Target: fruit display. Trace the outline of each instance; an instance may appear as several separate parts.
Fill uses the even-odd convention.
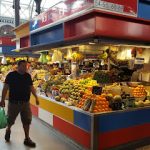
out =
[[[110,107],[113,109],[111,110],[122,110],[123,108],[123,100],[121,96],[119,95],[115,95],[113,98],[113,95],[111,100],[109,100]],[[125,103],[124,106],[125,108]]]
[[[55,98],[56,100],[67,104],[68,105],[75,105],[81,100],[82,96],[87,90],[88,89],[92,88],[92,86],[94,86],[98,85],[96,81],[91,79],[92,78],[86,78],[88,79],[72,80],[68,80],[66,81],[60,86],[59,91],[59,97],[58,94]]]
[[[54,50],[52,58],[52,62],[57,62],[57,61],[61,62],[62,60],[62,52],[58,50]]]
[[[1,64],[0,68],[0,72],[4,73],[10,71],[12,69],[12,65],[2,66]]]
[[[56,65],[50,65],[38,63],[33,63],[35,64],[31,64],[32,68],[31,74],[33,81],[33,86],[37,89],[37,93],[48,97],[49,98],[58,102],[63,103],[69,106],[74,106],[88,112],[93,113],[97,113],[113,111],[122,110],[138,107],[150,106],[149,93],[143,85],[135,84],[131,84],[123,82],[118,82],[112,83],[112,73],[107,71],[97,71],[94,73],[87,73],[80,76],[76,79],[70,79],[70,77],[60,74],[56,70],[57,74],[52,74],[51,71],[55,69]],[[9,65],[1,65],[0,67],[1,77],[0,75],[1,81],[4,81],[4,78],[10,70],[15,70],[15,66]],[[101,87],[102,89],[100,93],[92,94],[92,92],[94,93],[93,87]],[[49,56],[45,54],[45,58],[50,60]],[[96,94],[101,94],[97,96]]]
[[[60,98],[61,96],[60,101],[63,102],[70,102],[65,104],[72,105],[76,105],[77,103],[81,98],[81,97],[85,90],[85,88],[81,85],[77,83],[76,84],[76,80],[67,80],[67,81],[63,83],[63,84],[60,88],[59,90],[60,94]]]
[[[150,106],[150,100],[138,100],[140,101],[135,101],[135,106],[138,107]]]
[[[82,86],[89,88],[87,87],[99,86],[99,85],[96,80],[92,80],[91,78],[86,78],[88,79],[81,79],[79,80],[79,84],[84,85]]]
[[[47,78],[49,79],[42,84],[41,85],[41,90],[44,92],[48,92],[52,93],[53,90],[59,90],[60,85],[61,85],[66,81],[66,77],[64,76],[58,75],[52,76],[54,75],[51,75]]]
[[[90,93],[90,90],[89,92],[84,94],[82,97],[82,98],[76,106],[79,108],[83,109],[84,111],[88,111],[92,113],[96,113],[103,112],[111,111],[112,110],[109,106],[109,102],[106,98],[106,95],[105,94],[99,95],[97,95]]]
[[[105,85],[103,88],[103,92],[107,94],[117,95],[121,95],[121,89],[122,91],[121,87],[122,88],[118,83],[114,83],[110,85]]]
[[[41,86],[44,82],[44,80],[35,80],[33,83],[34,88],[37,89],[39,86],[40,88],[40,84]]]
[[[38,59],[39,62],[44,64],[49,62],[50,60],[51,62],[51,58],[48,54],[44,53],[41,53],[39,60]]]
[[[74,62],[83,60],[84,56],[83,54],[77,52],[73,52],[71,56],[72,61],[74,61]]]
[[[130,108],[139,107],[150,106],[150,100],[146,99],[147,93],[146,88],[142,85],[138,85],[133,87],[129,87],[127,83],[128,90],[126,90],[125,90],[124,86],[118,83],[108,84],[110,85],[105,85],[103,88],[102,94],[98,95],[92,94],[92,87],[95,86],[99,86],[99,85],[95,79],[94,81],[91,77],[85,78],[86,79],[81,78],[77,80],[71,80],[73,79],[68,80],[67,81],[66,76],[60,75],[52,75],[48,73],[49,72],[43,69],[38,69],[40,70],[34,70],[33,73],[35,74],[33,80],[33,84],[35,88],[41,91],[40,94],[45,93],[45,96],[49,97],[53,97],[54,99],[55,100],[59,102],[64,103],[69,106],[75,106],[85,111],[92,113],[97,113],[113,111],[122,110]],[[10,66],[8,67],[4,67],[3,66],[2,71],[9,70]],[[128,92],[129,89],[132,92]]]
[[[108,56],[107,52],[105,52],[101,54],[97,57],[100,59],[104,59],[104,60],[108,58]]]
[[[111,78],[109,74],[109,72],[103,71],[96,71],[93,78],[95,80],[99,83],[103,83],[102,84],[106,83],[110,83],[111,82]]]
[[[134,98],[135,97],[139,97],[139,98],[147,96],[146,95],[146,91],[144,86],[142,85],[138,85],[138,86],[132,89],[133,93]]]
[[[40,69],[42,70],[34,70],[32,73],[33,80],[37,80],[42,79],[44,80],[46,75],[48,72],[46,70]]]
[[[15,67],[11,65],[1,65],[0,68],[0,74],[1,72],[0,80],[3,81],[4,81],[6,76],[8,73],[9,72],[15,70]]]

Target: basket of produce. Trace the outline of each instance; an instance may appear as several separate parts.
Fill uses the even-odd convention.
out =
[[[134,97],[141,100],[146,99],[144,98],[148,95],[147,94],[145,87],[143,85],[138,85],[137,87],[133,88],[132,89],[132,93]]]

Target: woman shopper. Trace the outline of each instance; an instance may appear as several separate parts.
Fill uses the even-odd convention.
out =
[[[10,72],[6,77],[2,93],[2,96],[0,104],[1,107],[5,107],[5,98],[8,90],[9,88],[9,94],[8,113],[8,126],[6,130],[5,138],[6,142],[9,142],[10,140],[11,128],[12,126],[15,122],[16,118],[18,115],[20,113],[24,131],[25,135],[24,145],[31,147],[36,147],[36,144],[30,139],[29,135],[29,131],[32,118],[32,114],[31,112],[29,100],[30,100],[30,97],[31,91],[34,96],[36,101],[36,104],[39,105],[39,101],[34,88],[30,74],[27,73],[27,62],[24,60],[22,60],[18,62],[18,66],[17,71]]]

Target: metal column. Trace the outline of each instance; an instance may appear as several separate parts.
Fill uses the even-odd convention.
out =
[[[98,131],[98,119],[96,118],[98,118],[96,114],[95,114],[91,116],[91,150],[98,150],[98,134],[99,136]]]
[[[19,14],[20,6],[20,0],[13,0],[13,7],[15,11],[15,27],[19,26],[20,24],[20,12]]]
[[[41,12],[41,4],[42,0],[34,0],[36,4],[36,11],[39,15]]]

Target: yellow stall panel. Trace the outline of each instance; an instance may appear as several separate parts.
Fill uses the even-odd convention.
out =
[[[39,107],[59,117],[63,119],[72,123],[73,123],[74,117],[73,118],[74,114],[73,116],[73,110],[67,107],[57,103],[58,102],[54,102],[42,97],[39,97],[40,104]],[[35,103],[35,99],[32,95],[30,101],[30,102],[32,105],[36,105]]]

